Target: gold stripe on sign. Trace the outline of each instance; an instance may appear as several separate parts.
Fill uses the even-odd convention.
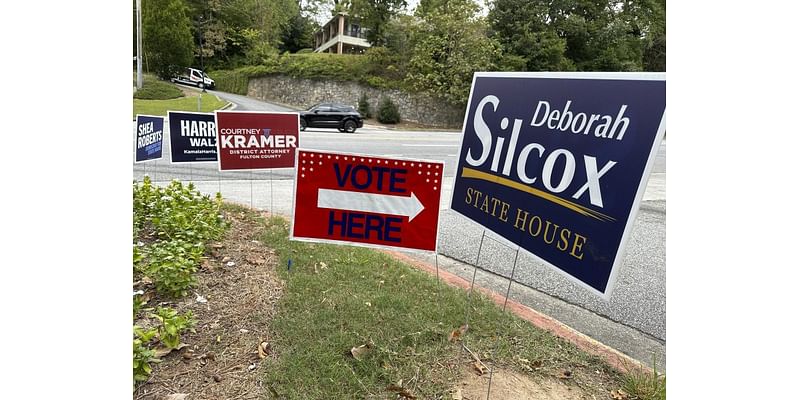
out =
[[[571,210],[585,216],[591,217],[601,221],[615,221],[615,218],[609,216],[551,194],[502,177],[497,176],[481,171],[467,167],[463,167],[461,176],[465,178],[478,179],[494,183],[498,185],[507,187],[528,193],[546,200]]]

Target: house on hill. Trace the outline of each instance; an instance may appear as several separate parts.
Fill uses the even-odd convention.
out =
[[[366,39],[365,33],[366,29],[361,27],[359,19],[348,15],[345,13],[338,13],[319,30],[314,35],[315,44],[314,47],[314,52],[321,53],[346,54],[361,54],[368,48],[372,46]]]

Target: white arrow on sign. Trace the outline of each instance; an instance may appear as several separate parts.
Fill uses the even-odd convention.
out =
[[[412,191],[411,197],[390,195],[344,191],[325,189],[319,189],[317,207],[343,210],[407,216],[410,222],[424,209],[423,205],[418,199]]]

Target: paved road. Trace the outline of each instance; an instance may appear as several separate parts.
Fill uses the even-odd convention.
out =
[[[650,364],[652,359],[648,352],[657,352],[660,369],[665,368],[666,316],[666,228],[666,141],[661,144],[641,209],[635,220],[634,227],[615,289],[609,302],[604,302],[526,254],[520,254],[514,280],[523,286],[516,286],[511,295],[529,301],[528,305],[566,323],[582,332]],[[218,172],[215,164],[169,165],[169,140],[164,142],[165,160],[134,165],[134,179],[140,179],[145,172],[158,182],[176,179],[196,182],[199,189],[211,193],[220,190],[225,198],[286,215],[291,215],[293,169],[283,169],[266,172]],[[310,129],[300,134],[301,148],[444,161],[446,176],[454,176],[455,164],[461,138],[460,132],[418,132],[394,130],[368,126],[352,134],[341,133],[334,129]],[[483,230],[448,209],[454,178],[444,178],[440,234],[440,266],[471,280],[475,264],[489,272],[480,276],[476,282],[505,289],[498,278],[510,276],[515,250],[488,233],[478,261],[477,250]],[[215,92],[221,98],[238,103],[237,110],[255,111],[259,110],[286,111],[290,109],[241,96]],[[415,254],[420,258],[432,261],[428,256]]]

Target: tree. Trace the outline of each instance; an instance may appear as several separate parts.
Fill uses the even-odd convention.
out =
[[[416,90],[430,93],[453,104],[460,105],[466,104],[473,75],[475,71],[489,71],[495,69],[496,62],[500,57],[500,46],[496,41],[486,36],[487,25],[485,19],[476,15],[480,7],[472,0],[450,0],[443,6],[426,10],[414,34],[412,56],[409,62],[406,81]]]
[[[517,56],[522,59],[526,70],[531,71],[564,71],[573,70],[574,66],[565,54],[567,46],[565,39],[560,37],[549,23],[549,7],[547,2],[523,0],[495,0],[492,4],[488,15],[488,19],[491,29],[490,35],[498,40],[506,53]]]
[[[281,34],[281,43],[278,48],[282,52],[287,51],[294,53],[301,49],[314,47],[313,35],[317,25],[311,19],[305,16],[299,10],[290,20]]]
[[[191,23],[187,14],[188,8],[184,0],[142,0],[142,32],[144,52],[151,70],[161,78],[166,79],[179,72],[181,68],[188,66],[192,63],[192,54],[194,46],[191,30]]]
[[[526,60],[526,69],[531,70],[631,71],[643,70],[646,63],[655,69],[665,58],[664,0],[494,0],[489,14],[492,36],[501,42],[505,51]]]
[[[386,27],[389,22],[402,8],[406,6],[406,0],[352,0],[351,14],[360,18],[362,26],[367,28],[366,35],[366,39],[374,46],[384,46],[386,43]]]

